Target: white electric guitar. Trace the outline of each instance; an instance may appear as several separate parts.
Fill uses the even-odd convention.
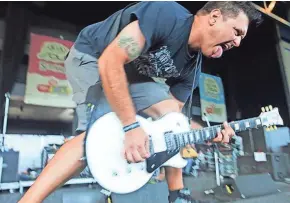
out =
[[[87,134],[85,144],[85,148],[88,166],[95,180],[105,189],[111,192],[122,194],[129,193],[137,190],[146,184],[152,176],[154,171],[161,166],[169,166],[179,168],[184,168],[188,162],[181,157],[180,150],[188,144],[198,143],[202,143],[207,140],[212,140],[223,127],[220,125],[208,127],[198,130],[191,130],[188,120],[182,113],[170,113],[155,121],[150,121],[137,115],[137,119],[143,128],[148,134],[150,138],[150,156],[146,161],[139,163],[133,163],[129,164],[123,157],[124,137],[123,126],[115,113],[108,113],[93,123]],[[236,132],[244,131],[248,129],[262,127],[264,126],[269,127],[275,125],[283,125],[283,121],[280,116],[277,108],[272,109],[267,107],[268,111],[262,112],[259,117],[229,123]]]

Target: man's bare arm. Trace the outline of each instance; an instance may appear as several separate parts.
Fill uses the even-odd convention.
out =
[[[101,79],[105,94],[112,109],[117,114],[123,125],[127,125],[131,124],[136,121],[136,112],[129,92],[127,79],[124,68],[125,64],[130,62],[138,57],[142,51],[145,43],[145,38],[142,33],[139,27],[138,21],[134,21],[125,27],[119,34],[105,50],[99,59],[99,70]]]
[[[173,100],[176,101],[179,107],[180,112],[181,112],[183,107],[184,107],[185,103],[180,101],[171,94],[170,94]],[[194,123],[191,119],[191,128],[195,129],[199,129],[203,127],[199,124],[195,122]]]

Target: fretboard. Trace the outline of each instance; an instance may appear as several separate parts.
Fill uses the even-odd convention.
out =
[[[171,151],[182,148],[189,144],[204,143],[205,141],[209,141],[213,139],[217,136],[217,133],[221,131],[224,127],[221,125],[215,125],[217,126],[213,126],[200,129],[196,129],[188,132],[176,133],[167,133],[165,136],[166,143],[167,145],[167,149]],[[262,126],[261,119],[259,117],[248,119],[228,123],[235,132],[239,132],[254,128],[258,128]]]

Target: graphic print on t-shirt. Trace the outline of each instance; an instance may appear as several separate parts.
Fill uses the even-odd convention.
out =
[[[139,73],[140,74],[145,75],[151,77],[158,77],[163,78],[178,77],[179,73],[171,57],[170,51],[169,51],[167,46],[163,46],[158,49],[145,54],[140,56],[136,59],[135,58],[134,63]]]

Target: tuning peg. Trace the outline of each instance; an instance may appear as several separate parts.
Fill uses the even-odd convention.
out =
[[[273,126],[270,126],[270,131],[273,131],[274,130]]]
[[[266,131],[270,131],[269,127],[266,127]]]
[[[266,105],[265,109],[268,113],[269,110],[269,107],[267,106]]]
[[[262,112],[265,112],[265,108],[263,106],[261,109]]]
[[[273,109],[272,105],[269,105],[269,110],[271,111]]]
[[[273,130],[277,130],[277,126],[275,124],[273,128],[275,129]]]

